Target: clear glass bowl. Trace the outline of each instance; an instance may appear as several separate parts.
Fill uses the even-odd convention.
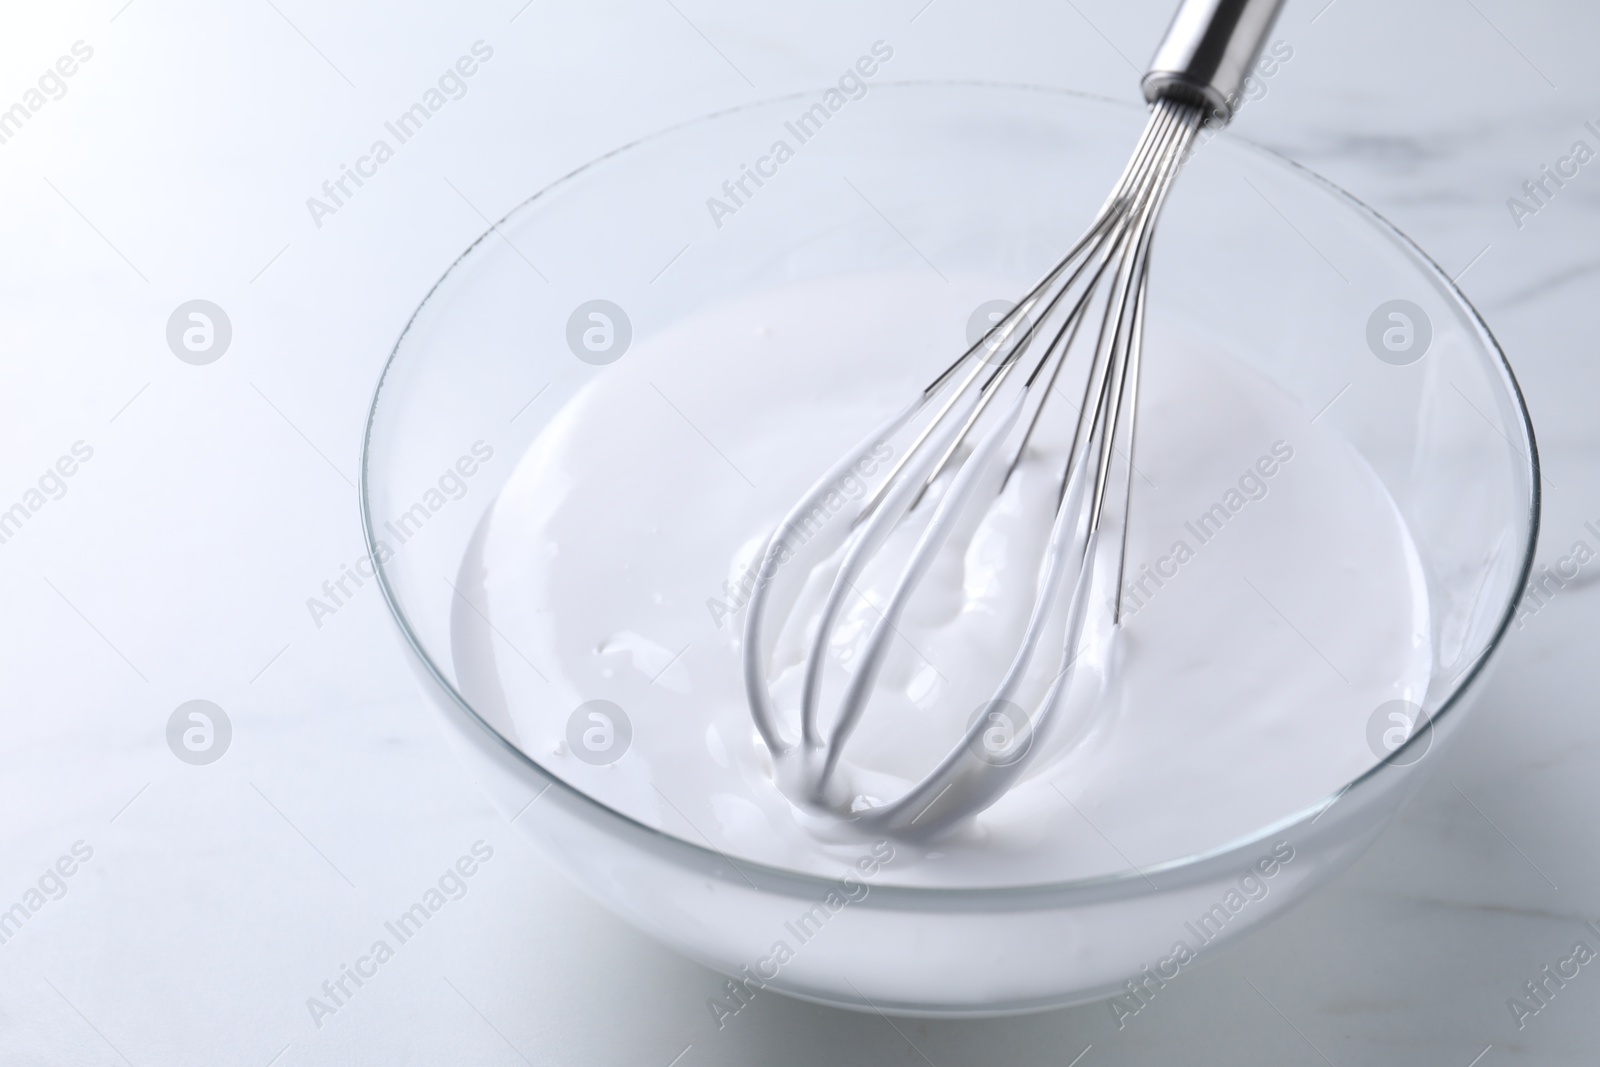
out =
[[[1514,377],[1489,331],[1448,277],[1401,233],[1357,200],[1305,169],[1226,133],[1206,142],[1180,178],[1162,221],[1151,298],[1161,316],[1237,355],[1346,437],[1382,480],[1409,526],[1428,580],[1435,678],[1424,705],[1430,725],[1338,792],[1238,839],[1120,873],[1051,884],[945,890],[896,885],[888,872],[779,966],[772,951],[796,917],[828,899],[836,881],[737,859],[621,815],[560,780],[495,729],[499,709],[471,707],[458,690],[451,646],[455,575],[476,529],[526,447],[575,391],[605,368],[568,345],[569,317],[585,302],[604,298],[625,309],[634,344],[706,307],[779,285],[929,263],[1016,279],[1019,294],[1078,235],[1115,179],[1142,124],[1142,111],[1123,104],[1038,88],[943,83],[874,85],[801,144],[787,125],[822,95],[801,94],[721,112],[644,139],[593,162],[531,197],[470,246],[427,295],[398,340],[373,399],[362,464],[362,515],[373,566],[422,684],[450,739],[511,823],[607,908],[656,939],[743,982],[830,1004],[923,1015],[1007,1014],[1100,998],[1171,978],[1186,965],[1178,941],[1203,954],[1301,899],[1364,851],[1433,762],[1419,757],[1454,733],[1510,620],[1530,566],[1538,526],[1539,480],[1534,439]],[[709,207],[750,163],[768,174],[747,184],[732,214]],[[780,138],[795,151],[780,163],[769,152]]]

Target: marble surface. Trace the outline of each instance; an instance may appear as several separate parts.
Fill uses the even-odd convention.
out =
[[[452,761],[413,689],[382,605],[370,586],[318,627],[305,602],[361,552],[352,481],[370,386],[396,333],[427,286],[491,216],[581,163],[638,135],[726,105],[820,85],[879,37],[896,47],[894,77],[1014,80],[1133,97],[1137,69],[1167,20],[1167,2],[826,1],[772,8],[707,0],[477,0],[459,5],[288,0],[70,0],[0,11],[0,108],[20,100],[80,40],[93,52],[0,147],[0,502],[9,507],[80,441],[93,454],[0,550],[0,686],[6,695],[0,763],[0,907],[45,881],[51,896],[0,949],[0,1060],[8,1064],[864,1064],[1403,1063],[1460,1065],[1593,1063],[1600,1032],[1600,970],[1587,967],[1520,1029],[1506,1002],[1600,919],[1600,729],[1592,715],[1600,595],[1576,582],[1514,634],[1461,742],[1444,751],[1429,785],[1373,850],[1326,891],[1173,987],[1119,1032],[1104,1005],[991,1022],[887,1021],[764,996],[719,1032],[704,1005],[721,980],[636,935],[586,901],[523,844]],[[1354,190],[1411,234],[1460,280],[1502,340],[1527,391],[1547,466],[1544,562],[1558,559],[1600,514],[1600,363],[1591,356],[1600,317],[1600,163],[1588,166],[1520,228],[1505,202],[1600,120],[1600,9],[1573,0],[1521,6],[1508,0],[1292,0],[1277,32],[1296,53],[1239,125]],[[396,911],[480,840],[494,848],[461,899],[318,1027],[305,1002]],[[304,202],[478,39],[494,49],[459,99],[319,227]],[[172,710],[192,698],[220,704],[234,726],[226,757],[200,768],[175,760],[164,735]],[[198,297],[223,306],[234,329],[228,352],[206,367],[179,362],[164,337],[174,307]]]

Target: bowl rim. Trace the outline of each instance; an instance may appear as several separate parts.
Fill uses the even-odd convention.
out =
[[[725,854],[615,810],[544,767],[487,722],[444,675],[412,629],[379,556],[370,489],[375,429],[384,393],[407,338],[428,304],[471,253],[513,216],[613,157],[681,130],[735,114],[817,95],[821,88],[809,88],[738,104],[682,120],[625,142],[560,175],[508,209],[451,261],[408,317],[385,360],[368,407],[361,446],[358,499],[363,540],[389,613],[420,666],[451,702],[520,768],[531,772],[544,783],[538,795],[553,788],[590,821],[607,824],[649,850],[720,881],[735,880],[763,890],[801,898],[826,893],[836,885],[836,879]],[[986,908],[1005,903],[1020,909],[1059,903],[1063,895],[1093,900],[1131,897],[1163,892],[1210,877],[1234,864],[1240,854],[1304,822],[1314,822],[1331,807],[1396,766],[1409,749],[1431,743],[1430,735],[1475,687],[1508,632],[1522,597],[1510,598],[1495,629],[1476,658],[1457,675],[1426,730],[1417,731],[1396,750],[1324,798],[1235,839],[1194,854],[1146,866],[1070,880],[987,887],[912,886],[874,883],[870,899],[892,906],[939,910],[981,900]],[[1513,589],[1524,591],[1533,566],[1541,526],[1542,478],[1538,449],[1524,394],[1503,349],[1476,307],[1437,261],[1381,213],[1326,177],[1277,150],[1225,129],[1220,134],[1311,181],[1402,245],[1467,314],[1511,398],[1518,428],[1529,481],[1527,540]],[[1073,89],[1028,83],[970,79],[907,79],[875,83],[874,90],[951,89],[1026,91],[1137,111],[1140,105],[1128,100]]]

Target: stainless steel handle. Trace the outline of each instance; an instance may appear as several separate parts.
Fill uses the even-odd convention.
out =
[[[1176,98],[1207,106],[1212,124],[1227,124],[1240,102],[1245,79],[1252,72],[1284,0],[1182,0],[1178,9],[1141,83],[1145,98],[1152,103],[1163,98]]]

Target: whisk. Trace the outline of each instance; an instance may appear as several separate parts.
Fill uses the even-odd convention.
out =
[[[871,831],[908,836],[934,835],[989,807],[1016,782],[1059,713],[1083,652],[1084,625],[1096,573],[1115,566],[1113,625],[1120,623],[1140,373],[1152,240],[1164,201],[1201,128],[1228,123],[1283,0],[1183,0],[1141,84],[1152,111],[1131,158],[1091,225],[1065,256],[970,348],[940,373],[912,402],[831,467],[785,516],[765,543],[746,615],[742,649],[746,694],[753,720],[787,793],[809,808],[850,820]],[[989,700],[936,766],[898,798],[859,809],[835,779],[848,740],[866,712],[902,615],[958,520],[1004,461],[1001,489],[1010,481],[1049,408],[1053,417],[1075,417],[1052,408],[1051,397],[1083,324],[1097,307],[1099,315],[1045,552],[1039,566],[1034,599],[1018,648]],[[897,434],[911,442],[852,518],[820,611],[807,632],[796,741],[784,738],[768,674],[774,577],[796,552],[799,535],[847,476]],[[826,732],[820,720],[824,663],[833,634],[863,572],[895,530],[930,506],[909,557],[864,639]],[[1053,656],[1046,692],[1031,709],[1017,703],[1025,676],[1039,656]],[[1101,540],[1109,515],[1120,536]]]

